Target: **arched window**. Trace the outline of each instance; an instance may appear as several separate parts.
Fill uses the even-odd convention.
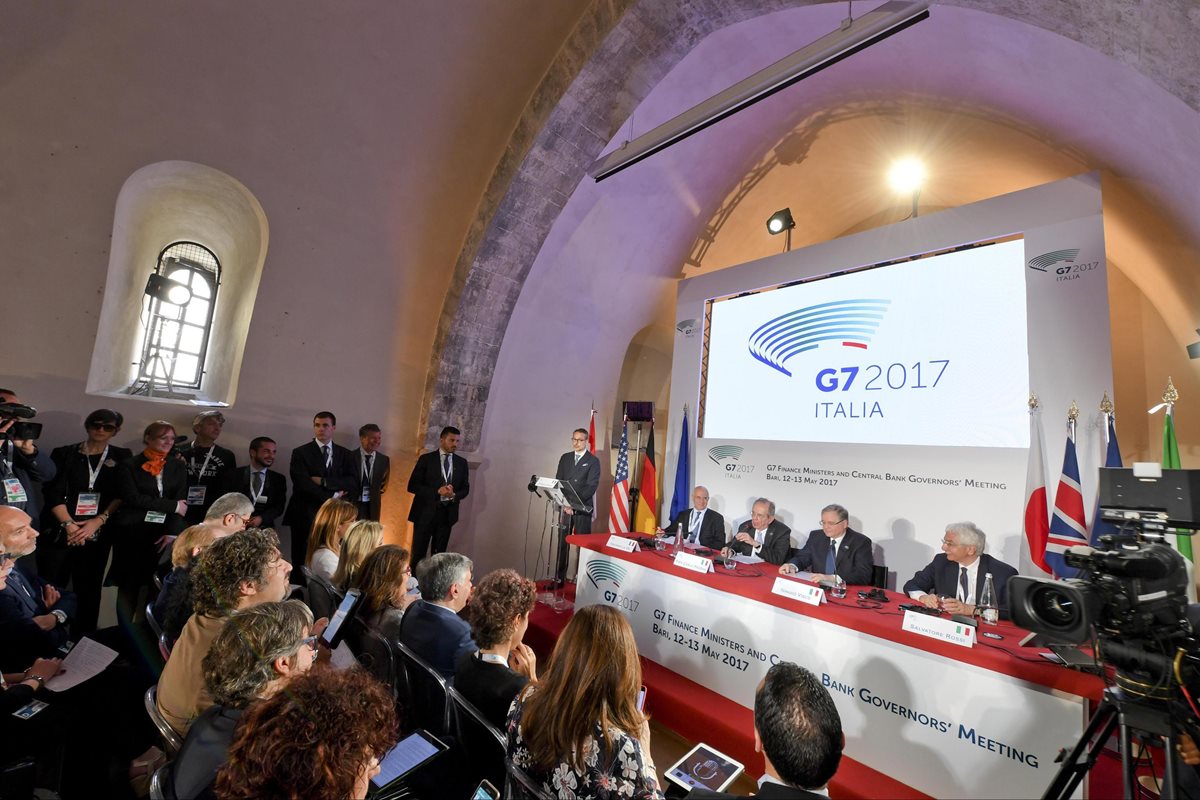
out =
[[[200,390],[205,372],[205,365],[220,280],[220,264],[214,253],[202,245],[192,242],[175,242],[161,251],[142,308],[144,335],[135,379],[128,392],[136,395],[169,395],[178,390]]]

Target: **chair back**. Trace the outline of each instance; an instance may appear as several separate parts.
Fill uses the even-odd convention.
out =
[[[449,684],[433,667],[402,642],[395,642],[406,673],[408,691],[407,708],[413,727],[423,728],[437,735],[447,735],[450,731],[450,719],[452,710],[448,694]]]
[[[162,737],[167,754],[172,757],[178,753],[182,745],[182,738],[174,730],[166,719],[157,708],[156,698],[158,686],[154,685],[147,689],[144,698],[144,703],[147,713]]]
[[[367,625],[364,621],[355,616],[344,621],[345,631],[344,640],[366,672],[371,675],[392,692],[393,697],[397,697],[398,687],[397,674],[399,670],[393,644]]]
[[[466,758],[462,759],[466,781],[472,788],[485,778],[496,787],[502,786],[505,779],[505,760],[507,748],[507,737],[489,722],[479,710],[451,685],[448,689],[451,710],[452,734]]]
[[[505,758],[506,779],[503,797],[518,800],[555,800],[554,796],[547,792],[522,769],[512,762],[511,758]]]
[[[307,589],[307,602],[314,615],[314,619],[330,618],[344,597],[343,593],[337,589],[326,579],[312,572],[310,568],[302,565],[301,572],[305,578]]]
[[[173,646],[173,644],[167,636],[161,625],[153,613],[153,602],[146,604],[145,613],[146,620],[149,626],[157,638],[160,653],[164,661],[168,660]]]
[[[149,785],[149,800],[175,800],[176,796],[172,788],[171,773],[172,766],[169,762],[158,767],[151,777]]]

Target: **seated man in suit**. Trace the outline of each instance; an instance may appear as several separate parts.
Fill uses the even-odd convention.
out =
[[[848,511],[841,505],[831,504],[821,510],[821,530],[811,531],[805,544],[794,557],[781,566],[780,573],[793,574],[799,571],[813,571],[813,580],[819,582],[833,582],[835,573],[847,584],[871,585],[873,575],[873,558],[870,538],[849,528]]]
[[[775,503],[765,498],[760,497],[753,503],[751,519],[741,524],[734,538],[728,541],[721,552],[727,556],[734,554],[757,556],[770,563],[777,565],[783,564],[790,550],[790,528],[775,518]]]
[[[76,611],[76,599],[73,593],[59,590],[41,578],[30,578],[15,568],[9,575],[5,588],[0,591],[0,640],[5,644],[0,650],[0,670],[10,672],[24,670],[38,658],[53,658],[62,654],[56,651],[69,639],[67,623]],[[13,506],[0,506],[0,539],[3,543],[6,557],[14,559],[32,554],[36,549],[37,531],[32,527],[30,515]]]
[[[249,465],[229,471],[224,492],[238,492],[248,497],[253,505],[253,514],[245,526],[253,528],[274,528],[278,517],[284,513],[287,489],[285,476],[271,469],[276,460],[277,446],[275,441],[268,437],[260,436],[251,440],[249,446]]]
[[[725,544],[725,527],[724,519],[720,513],[708,508],[709,492],[706,487],[697,486],[692,493],[693,508],[682,511],[668,527],[656,529],[656,533],[684,536],[687,543],[694,544],[719,551]]]
[[[471,596],[473,563],[468,557],[456,553],[447,552],[435,554],[421,563],[416,571],[422,598],[409,606],[401,621],[399,639],[437,671],[449,682],[453,682],[457,662],[464,653],[473,652],[478,648],[472,638],[470,624],[459,616],[459,612],[466,606]]]
[[[942,553],[904,584],[902,591],[930,608],[938,607],[940,597],[943,609],[953,614],[974,615],[982,594],[986,574],[992,575],[1000,617],[1008,619],[1007,580],[1018,572],[1009,565],[984,553],[986,536],[973,522],[960,522],[947,525],[942,543]]]
[[[838,711],[829,693],[813,673],[793,663],[779,662],[770,668],[756,691],[754,709],[755,749],[764,755],[765,773],[760,779],[756,798],[793,798],[817,800],[828,797],[827,786],[837,771],[845,742]],[[736,795],[697,789],[687,794],[688,798],[732,798]]]

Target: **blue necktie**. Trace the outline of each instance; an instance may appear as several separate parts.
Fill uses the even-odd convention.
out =
[[[827,553],[825,569],[825,573],[831,575],[835,574],[836,570],[836,541],[831,539],[829,545],[829,549]]]
[[[968,580],[967,567],[963,566],[961,569],[959,579],[959,583],[961,594],[960,600],[963,602],[968,602]]]

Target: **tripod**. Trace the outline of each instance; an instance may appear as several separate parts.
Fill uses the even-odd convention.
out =
[[[1134,737],[1138,734],[1161,737],[1165,740],[1166,751],[1164,785],[1172,787],[1177,786],[1174,761],[1175,729],[1164,706],[1137,701],[1128,697],[1117,687],[1106,689],[1100,704],[1090,720],[1082,736],[1068,755],[1062,759],[1062,765],[1042,798],[1070,798],[1086,774],[1091,770],[1114,730],[1119,730],[1119,745],[1122,768],[1123,797],[1130,800],[1137,796],[1136,760],[1132,750]]]

